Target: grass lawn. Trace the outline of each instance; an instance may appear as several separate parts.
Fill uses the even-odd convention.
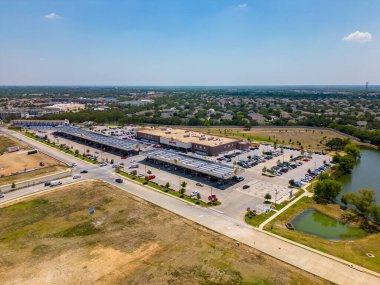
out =
[[[285,223],[290,221],[295,217],[306,209],[312,208],[330,217],[344,221],[345,215],[349,214],[349,211],[340,209],[339,205],[333,204],[323,205],[315,203],[312,198],[304,197],[275,219],[266,225],[264,229],[275,234],[335,256],[356,264],[378,272],[380,272],[380,259],[378,258],[380,255],[380,233],[369,234],[368,236],[353,240],[345,240],[335,241],[323,239],[315,236],[287,229]],[[370,253],[374,254],[376,258],[369,258],[365,253]],[[356,221],[349,223],[353,226],[358,226],[359,221]]]
[[[130,195],[124,191],[101,182],[91,181],[56,189],[52,191],[0,209],[0,279],[2,284],[168,284],[240,284],[329,284],[323,280],[244,245],[237,246],[234,240],[218,234],[165,210]],[[88,210],[92,206],[96,212],[91,215]]]
[[[253,216],[246,214],[244,218],[245,218],[245,222],[255,227],[259,227],[261,223],[262,223],[269,218],[274,214],[276,213],[276,212],[272,210],[265,214],[261,214]]]

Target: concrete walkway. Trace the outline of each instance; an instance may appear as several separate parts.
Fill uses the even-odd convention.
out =
[[[312,193],[310,193],[305,189],[303,189],[305,192],[278,211],[273,215],[266,220],[261,224],[259,225],[259,229],[262,230],[269,222],[273,220],[293,205],[298,201],[304,197],[311,197]]]

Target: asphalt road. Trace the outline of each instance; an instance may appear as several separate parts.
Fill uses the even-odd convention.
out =
[[[79,160],[67,154],[16,133],[6,130],[5,132],[10,135],[18,138],[38,149],[40,149],[59,159],[69,162],[76,162],[79,166],[74,170],[74,174],[82,169],[87,169],[90,173],[82,175],[82,179],[90,178],[102,180],[132,194],[195,222],[210,229],[234,239],[235,240],[248,245],[276,258],[316,275],[339,284],[380,284],[380,275],[361,267],[295,243],[251,227],[242,221],[230,217],[212,208],[205,208],[186,203],[182,200],[174,198],[157,191],[149,190],[145,187],[139,184],[126,180],[121,184],[115,182],[116,174],[112,172],[112,167],[100,167]],[[15,191],[7,195],[3,201],[17,198],[46,189],[36,186],[26,189]],[[61,180],[66,184],[66,179]],[[8,195],[13,195],[9,199]],[[68,178],[67,182],[71,182]]]

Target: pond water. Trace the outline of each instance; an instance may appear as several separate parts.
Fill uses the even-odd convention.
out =
[[[356,165],[352,172],[352,174],[343,176],[339,180],[343,183],[343,188],[341,193],[337,198],[339,202],[342,195],[348,192],[356,192],[361,189],[366,188],[370,188],[376,191],[376,203],[380,205],[380,151],[372,149],[362,149],[361,153],[362,155],[360,162]]]
[[[360,238],[366,236],[367,232],[360,228],[356,227],[352,227],[319,212],[313,209],[307,209],[296,217],[294,218],[292,222],[296,231],[306,233],[326,239],[333,240],[343,240]]]

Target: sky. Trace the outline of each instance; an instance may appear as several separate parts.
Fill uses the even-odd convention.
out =
[[[203,85],[364,85],[367,80],[370,85],[380,85],[380,0],[374,0],[148,0],[0,0],[0,85]]]

